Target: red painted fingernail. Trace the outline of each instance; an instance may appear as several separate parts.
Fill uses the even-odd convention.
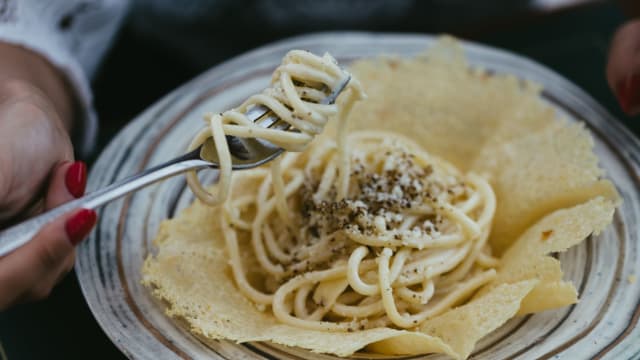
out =
[[[81,209],[67,220],[65,227],[66,232],[71,243],[75,246],[86,237],[94,226],[97,219],[97,215],[95,211],[90,209]]]
[[[71,194],[76,198],[83,196],[85,191],[87,175],[87,168],[85,163],[81,161],[76,161],[71,165],[67,171],[65,179],[65,183],[70,194]]]
[[[635,116],[640,110],[640,74],[636,74],[631,77],[629,81],[627,97],[628,97],[628,108],[627,112]]]
[[[617,96],[620,106],[625,113],[627,113],[629,108],[628,84],[628,81],[624,81],[618,85],[617,90]]]

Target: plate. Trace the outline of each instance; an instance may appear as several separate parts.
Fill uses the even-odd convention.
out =
[[[514,319],[480,341],[473,355],[475,359],[529,358],[546,359],[560,357],[571,359],[599,358],[618,359],[640,357],[640,327],[636,326],[640,317],[640,282],[633,282],[635,275],[640,275],[638,220],[640,216],[640,142],[589,95],[556,73],[532,61],[512,53],[469,42],[462,42],[470,63],[500,73],[510,73],[544,85],[543,98],[569,119],[584,121],[593,134],[596,154],[622,195],[624,203],[616,213],[612,225],[598,237],[592,237],[559,256],[567,279],[573,281],[581,295],[581,302],[570,307]],[[91,237],[79,248],[76,266],[77,276],[88,305],[104,331],[127,357],[138,359],[204,358],[223,359],[293,359],[308,358],[329,359],[334,357],[266,343],[238,344],[226,341],[203,342],[189,333],[185,325],[164,315],[164,305],[151,296],[141,284],[140,270],[144,259],[153,249],[152,242],[161,221],[174,216],[194,199],[181,175],[110,204],[99,211],[99,222]],[[221,111],[234,107],[247,97],[267,86],[273,70],[288,50],[298,48],[317,53],[330,52],[342,65],[359,58],[388,54],[412,56],[422,52],[436,40],[432,36],[336,32],[315,34],[292,38],[256,49],[213,68],[175,90],[147,109],[118,134],[100,156],[90,173],[88,188],[93,190],[172,158],[184,152],[194,133],[202,124],[202,114],[208,111]],[[411,358],[440,358],[432,355]]]

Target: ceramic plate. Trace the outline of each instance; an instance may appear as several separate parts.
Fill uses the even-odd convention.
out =
[[[604,358],[613,359],[640,358],[640,327],[636,326],[640,316],[640,282],[633,281],[636,274],[640,275],[638,256],[638,220],[640,216],[640,142],[592,98],[561,76],[530,60],[508,52],[472,43],[463,43],[471,63],[498,72],[510,73],[542,84],[546,88],[542,96],[568,118],[585,121],[592,132],[601,163],[618,188],[624,200],[610,227],[599,236],[590,238],[560,256],[565,274],[578,288],[582,298],[578,304],[561,309],[514,319],[479,342],[473,355],[474,359],[546,359],[560,357],[568,359]],[[329,359],[334,357],[266,343],[237,344],[225,341],[204,343],[189,333],[185,325],[164,315],[164,304],[154,299],[140,283],[143,259],[153,250],[151,242],[161,221],[174,216],[194,199],[183,178],[179,176],[110,204],[99,211],[99,223],[88,241],[79,248],[76,272],[88,305],[105,332],[122,352],[134,359],[204,358],[221,359],[284,359],[314,358]],[[100,156],[89,176],[89,190],[98,189],[117,180],[172,158],[184,152],[195,131],[202,125],[202,114],[206,111],[221,111],[231,108],[268,85],[271,73],[288,50],[298,48],[318,53],[330,52],[343,65],[358,58],[389,54],[411,56],[424,51],[435,39],[429,36],[356,33],[323,33],[289,39],[256,49],[213,68],[169,94],[145,111],[120,132]]]

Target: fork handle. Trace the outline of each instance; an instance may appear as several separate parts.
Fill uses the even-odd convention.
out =
[[[78,208],[96,209],[105,204],[148,185],[187,171],[210,167],[211,163],[201,160],[194,159],[184,161],[179,159],[148,169],[141,173],[118,181],[104,188],[91,193],[72,201],[68,202],[23,222],[8,228],[0,232],[0,256],[7,254],[30,241],[43,227],[62,215]]]

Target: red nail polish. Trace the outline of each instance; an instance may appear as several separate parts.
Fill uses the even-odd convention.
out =
[[[624,81],[618,85],[617,90],[617,96],[620,106],[625,113],[627,113],[629,109],[628,83],[627,81]]]
[[[76,161],[71,165],[67,171],[65,179],[65,183],[68,190],[76,199],[84,195],[86,185],[87,173],[87,168],[85,163],[81,161]]]
[[[87,236],[95,224],[97,219],[97,215],[95,211],[90,209],[81,209],[73,215],[68,219],[65,225],[65,229],[71,244],[75,246]]]
[[[633,115],[637,114],[640,109],[640,74],[635,74],[630,78],[627,90],[628,104],[627,112]]]

